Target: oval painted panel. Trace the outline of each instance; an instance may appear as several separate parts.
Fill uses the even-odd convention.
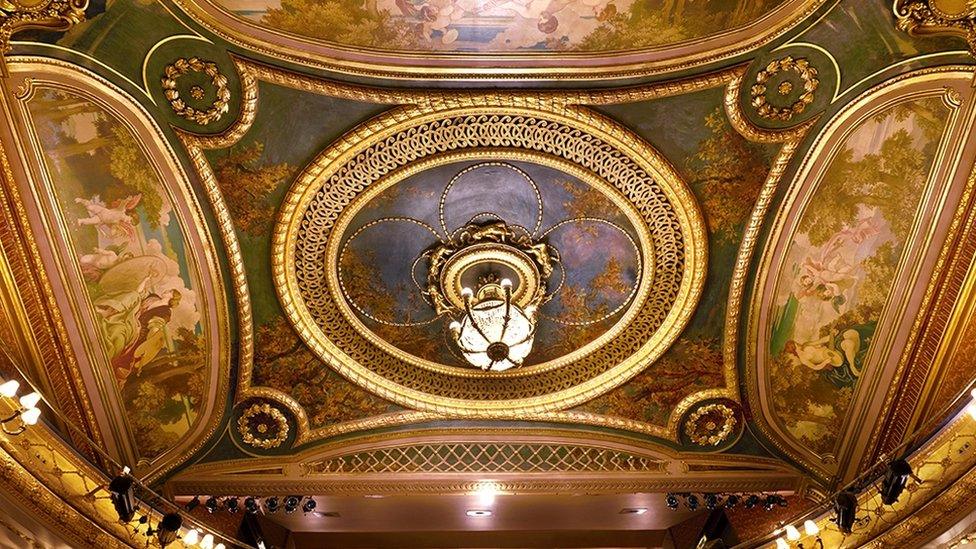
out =
[[[773,414],[782,427],[803,446],[821,455],[833,453],[844,431],[850,406],[869,365],[866,361],[889,296],[901,270],[901,265],[932,170],[940,140],[950,115],[941,97],[929,97],[900,103],[862,121],[840,142],[839,151],[826,165],[822,179],[804,209],[787,248],[772,302],[766,377]]]
[[[187,435],[200,420],[210,377],[210,342],[199,277],[187,239],[169,191],[130,128],[103,107],[83,97],[64,91],[41,87],[26,103],[52,185],[51,189],[69,251],[62,261],[75,263],[65,270],[80,273],[83,296],[74,296],[92,319],[95,331],[90,340],[104,358],[102,382],[114,386],[139,458],[150,460],[164,453]]]
[[[579,67],[602,68],[631,73],[660,72],[680,66],[705,64],[757,47],[793,28],[823,4],[822,0],[369,0],[177,0],[184,10],[210,29],[267,54],[357,73],[408,75],[423,78],[479,73],[488,75],[529,74],[534,78],[577,78]],[[564,72],[538,69],[565,68]]]

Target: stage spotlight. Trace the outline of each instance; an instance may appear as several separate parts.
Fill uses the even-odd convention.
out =
[[[303,512],[307,514],[315,510],[317,504],[315,500],[311,496],[303,503],[302,508]]]
[[[686,497],[686,505],[688,509],[693,511],[697,509],[699,505],[699,501],[697,495],[691,494]]]
[[[773,495],[775,494],[771,494],[766,496],[764,503],[764,508],[766,511],[770,511],[778,504],[777,497],[779,496]]]
[[[666,504],[669,509],[673,510],[677,510],[679,506],[679,501],[677,496],[671,492],[666,495]]]
[[[758,495],[752,494],[747,497],[744,503],[744,507],[747,509],[751,509],[760,503],[760,499]]]
[[[789,503],[787,499],[782,496],[778,495],[776,496],[777,502],[777,504],[781,507],[787,507]]]
[[[278,497],[270,497],[265,500],[265,506],[267,511],[272,514],[276,513],[279,509],[280,504]]]
[[[214,496],[210,496],[204,504],[209,513],[213,514],[218,510],[219,504],[218,498]]]
[[[709,510],[714,510],[719,505],[719,501],[718,497],[714,494],[706,494],[704,498],[705,507]]]
[[[183,521],[182,517],[177,513],[170,513],[163,516],[158,526],[157,533],[157,538],[161,547],[164,548],[171,543],[176,540]]]
[[[849,490],[845,490],[837,494],[834,501],[834,509],[836,516],[834,520],[841,532],[849,535],[856,520],[857,502],[856,495]]]
[[[882,502],[887,505],[893,505],[899,498],[906,487],[908,480],[912,475],[912,469],[909,463],[904,459],[899,459],[890,463],[883,480],[881,490]]]
[[[199,506],[201,502],[199,496],[194,496],[194,498],[185,504],[185,508],[188,512],[192,512],[195,508]]]
[[[237,513],[239,509],[239,498],[235,496],[235,497],[226,498],[224,502],[225,508],[229,513]]]
[[[740,499],[738,495],[733,494],[729,495],[725,502],[725,507],[728,509],[733,509],[739,503]]]
[[[292,513],[297,510],[300,500],[299,496],[287,496],[284,502],[284,509],[285,513]]]
[[[246,512],[250,514],[254,514],[258,513],[259,509],[259,505],[255,497],[247,497],[244,501],[244,505]]]
[[[111,500],[122,522],[127,523],[133,519],[136,509],[133,486],[134,482],[132,477],[121,475],[114,478],[110,483],[108,487]]]

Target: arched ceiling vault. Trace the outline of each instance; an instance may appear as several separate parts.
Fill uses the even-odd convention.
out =
[[[118,0],[104,4],[16,1],[0,8],[3,181],[0,342],[71,421],[95,441],[66,437],[84,453],[94,443],[173,496],[234,493],[460,493],[488,474],[511,492],[567,493],[780,491],[804,506],[853,478],[933,419],[953,416],[973,378],[966,328],[973,311],[974,66],[970,43],[976,10],[948,0],[702,0],[373,1]],[[504,339],[513,305],[530,327],[481,369],[472,357],[488,335],[460,336],[493,301],[505,302]],[[924,455],[946,455],[945,430]]]

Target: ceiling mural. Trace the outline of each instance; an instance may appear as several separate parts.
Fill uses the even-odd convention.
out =
[[[219,0],[218,5],[237,16],[277,30],[341,45],[405,51],[437,51],[483,53],[530,51],[539,52],[564,51],[600,52],[626,50],[673,44],[721,33],[759,19],[782,4],[785,0],[656,0],[645,2],[626,0],[509,0],[485,2],[466,0],[378,0],[371,2],[288,0]]]
[[[455,366],[467,366],[456,345],[446,345],[451,315],[439,315],[428,289],[428,275],[437,243],[457,241],[461,231],[501,224],[517,226],[518,237],[545,244],[555,260],[548,275],[517,272],[522,263],[498,264],[496,270],[457,270],[458,285],[475,287],[483,275],[514,279],[514,296],[530,291],[542,291],[531,351],[518,366],[528,367],[556,360],[582,348],[611,330],[635,296],[643,274],[642,256],[637,244],[638,233],[631,224],[637,213],[621,210],[607,194],[611,190],[592,187],[570,174],[538,164],[486,161],[445,165],[413,175],[377,194],[357,211],[354,204],[338,258],[338,281],[342,293],[360,321],[389,344],[404,350],[419,360]],[[545,286],[529,288],[533,275]]]
[[[355,73],[411,74],[455,78],[462,72],[481,67],[488,74],[503,66],[507,75],[528,75],[537,79],[562,78],[561,71],[549,72],[538,69],[560,66],[553,54],[572,53],[572,64],[599,73],[639,74],[656,72],[664,68],[701,63],[704,58],[730,56],[765,43],[796,27],[823,6],[828,0],[653,0],[644,3],[630,0],[511,0],[480,2],[465,0],[379,0],[362,3],[344,0],[178,0],[180,8],[214,33],[274,56]]]
[[[52,178],[57,179],[57,202],[68,229],[68,234],[96,324],[99,342],[110,365],[113,384],[117,385],[140,456],[152,460],[187,433],[197,420],[206,392],[206,360],[207,340],[197,296],[200,285],[186,249],[186,240],[173,212],[173,205],[152,165],[131,133],[118,119],[87,99],[56,90],[39,89],[27,104]]]
[[[57,300],[65,300],[79,338],[74,343],[89,351],[85,361],[95,369],[78,377],[100,405],[121,415],[107,420],[114,434],[111,444],[148,470],[172,466],[180,459],[173,452],[195,442],[214,423],[215,409],[224,406],[214,398],[227,354],[215,343],[224,329],[220,298],[215,296],[212,257],[195,223],[195,214],[177,183],[178,173],[153,138],[153,132],[125,100],[115,95],[95,96],[90,93],[91,77],[74,70],[58,71],[39,63],[27,71],[35,78],[45,74],[44,84],[25,79],[17,107],[31,138],[33,168],[40,176],[30,208],[47,227],[62,227],[59,239],[50,242],[48,257],[65,282],[54,289]]]
[[[769,353],[773,363],[767,374],[772,380],[774,411],[791,434],[820,455],[834,451],[869,352],[875,331],[900,265],[904,247],[912,231],[920,200],[930,180],[936,151],[946,127],[949,111],[939,96],[904,102],[881,112],[852,130],[840,146],[841,150],[828,165],[814,195],[809,198],[785,258],[774,298]]]
[[[373,0],[118,0],[88,7],[86,20],[65,31],[21,33],[11,44],[0,86],[14,123],[0,131],[0,146],[10,155],[25,226],[37,240],[38,271],[78,366],[70,381],[46,380],[61,393],[79,386],[93,394],[75,415],[91,417],[108,447],[148,482],[188,497],[200,489],[229,494],[241,486],[284,494],[297,486],[360,496],[406,490],[469,491],[479,475],[512,475],[508,489],[588,493],[713,489],[776,491],[798,509],[853,477],[859,465],[892,451],[924,416],[965,389],[974,377],[942,339],[974,306],[964,277],[976,248],[966,243],[976,195],[969,173],[976,108],[972,62],[962,40],[913,36],[927,28],[887,0]],[[735,512],[744,532],[760,532],[770,523]],[[349,475],[367,475],[371,483],[355,486]]]

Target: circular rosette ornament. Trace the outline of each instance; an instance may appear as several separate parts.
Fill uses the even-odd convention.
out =
[[[737,433],[741,431],[742,421],[738,410],[738,406],[731,402],[722,402],[703,405],[694,410],[687,416],[684,426],[684,433],[692,443],[705,447],[716,447],[729,444],[735,440]]]
[[[257,448],[268,450],[281,446],[288,438],[290,428],[285,414],[279,409],[267,402],[255,402],[244,408],[237,422],[238,433],[244,443]]]
[[[200,125],[205,126],[217,121],[228,112],[231,95],[227,77],[221,73],[217,63],[194,57],[189,58],[178,58],[163,68],[164,75],[161,81],[165,96],[176,115]]]

